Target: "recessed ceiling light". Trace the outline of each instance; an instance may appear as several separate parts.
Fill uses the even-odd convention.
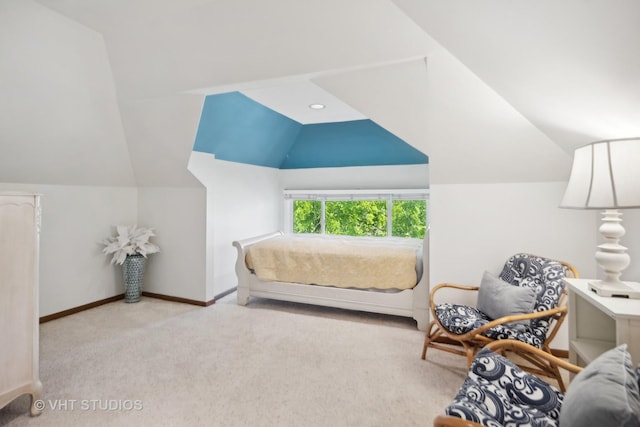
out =
[[[314,104],[310,104],[309,107],[310,108],[314,110],[320,110],[325,108],[326,106],[324,104],[316,103],[312,103]]]

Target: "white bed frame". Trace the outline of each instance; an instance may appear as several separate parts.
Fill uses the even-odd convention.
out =
[[[403,316],[415,319],[419,330],[426,330],[429,317],[428,303],[429,299],[428,295],[429,289],[428,238],[425,234],[423,249],[423,273],[421,279],[414,288],[391,293],[312,285],[261,280],[246,267],[245,258],[249,248],[254,244],[260,241],[283,235],[283,232],[274,232],[260,236],[232,242],[238,251],[235,269],[238,278],[237,295],[237,303],[243,306],[247,304],[250,296],[318,305],[370,312]]]

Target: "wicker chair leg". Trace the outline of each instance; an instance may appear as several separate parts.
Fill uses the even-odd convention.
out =
[[[467,363],[468,367],[471,367],[475,354],[475,348],[466,344],[467,343],[463,343],[464,346],[466,350],[467,359]]]
[[[426,355],[428,347],[431,341],[434,337],[439,335],[438,331],[437,333],[437,322],[433,321],[431,321],[428,326],[425,334],[425,338],[423,346],[422,354],[421,356],[422,360],[426,360]],[[436,331],[433,331],[435,325]]]
[[[553,371],[554,377],[557,380],[559,388],[561,391],[566,392],[566,387],[565,385],[559,369],[557,365],[553,364],[550,364],[550,369]]]

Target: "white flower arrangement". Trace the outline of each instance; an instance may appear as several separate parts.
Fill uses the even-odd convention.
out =
[[[149,242],[150,237],[155,236],[153,228],[142,228],[144,227],[116,225],[117,235],[106,238],[102,243],[106,246],[103,250],[106,255],[113,254],[110,264],[123,264],[127,256],[136,254],[140,254],[146,258],[148,254],[159,252],[160,250],[158,246]]]

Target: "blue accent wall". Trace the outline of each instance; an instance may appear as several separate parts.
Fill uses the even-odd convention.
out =
[[[370,120],[363,120],[303,125],[264,106],[238,92],[206,96],[204,103],[193,150],[214,154],[217,159],[283,169],[386,165],[427,164],[429,157]]]
[[[217,159],[250,164],[275,168],[279,168],[289,150],[296,140],[298,134],[302,127],[300,123],[288,118],[254,101],[238,92],[232,92],[223,94],[207,96],[205,99],[193,150],[214,154]]]
[[[280,167],[282,169],[359,166],[422,164],[428,163],[428,157],[371,120],[357,120],[352,121],[304,125],[297,138]]]

